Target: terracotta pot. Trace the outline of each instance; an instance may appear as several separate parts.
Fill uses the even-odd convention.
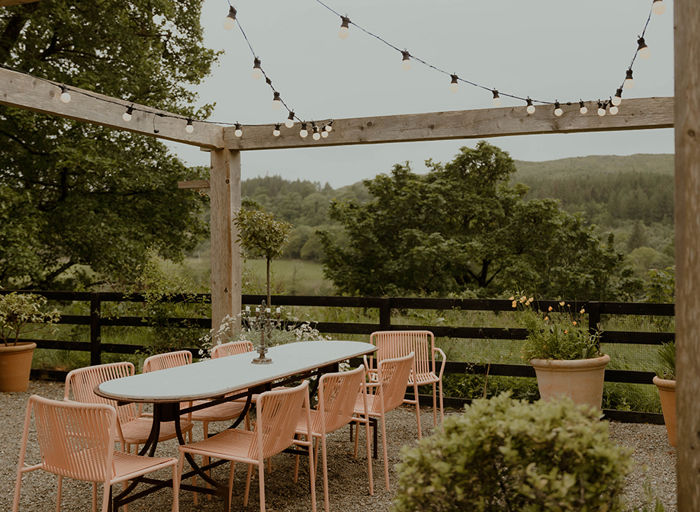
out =
[[[16,346],[12,346],[5,347],[4,344],[0,344],[0,392],[9,392],[26,391],[28,387],[34,349],[36,348],[36,344],[31,342],[19,342]]]
[[[563,395],[570,397],[576,404],[587,404],[601,410],[605,369],[610,359],[609,354],[597,358],[574,360],[555,360],[533,359],[529,361],[535,369],[541,398],[546,401]]]
[[[676,380],[665,380],[654,376],[653,382],[658,388],[660,398],[663,412],[664,420],[666,426],[669,443],[672,447],[676,447]]]

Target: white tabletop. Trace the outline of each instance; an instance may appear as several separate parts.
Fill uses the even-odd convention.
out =
[[[263,365],[251,364],[252,360],[258,357],[257,351],[220,358],[202,361],[189,365],[112,380],[100,384],[98,388],[101,395],[117,400],[135,402],[175,402],[218,397],[239,390],[308,371],[359,356],[371,353],[377,349],[372,344],[359,342],[327,340],[329,341],[309,341],[271,347],[267,356],[273,360],[272,364]]]

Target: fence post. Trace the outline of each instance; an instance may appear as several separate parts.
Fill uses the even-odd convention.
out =
[[[382,298],[380,304],[379,310],[380,316],[380,330],[390,330],[391,326],[391,298]]]
[[[90,365],[97,365],[101,364],[101,304],[100,293],[90,293]]]

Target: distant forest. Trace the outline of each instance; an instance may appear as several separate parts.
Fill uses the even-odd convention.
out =
[[[517,172],[514,181],[526,184],[530,189],[525,199],[553,198],[560,200],[561,208],[571,213],[580,212],[587,224],[593,224],[600,233],[611,232],[615,235],[616,249],[623,251],[639,277],[645,277],[652,268],[664,269],[674,264],[673,196],[674,192],[674,155],[633,155],[629,156],[593,156],[541,162],[516,161]],[[242,183],[242,195],[256,200],[277,217],[293,224],[294,230],[285,257],[289,258],[321,261],[321,248],[315,233],[319,229],[341,230],[327,219],[328,206],[332,200],[365,202],[371,197],[361,182],[334,190],[330,185],[303,180],[289,181],[279,176],[250,178]]]

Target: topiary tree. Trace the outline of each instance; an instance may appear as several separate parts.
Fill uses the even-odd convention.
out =
[[[507,393],[489,400],[475,400],[462,415],[446,417],[441,431],[421,441],[416,448],[403,448],[403,463],[398,466],[399,484],[394,504],[395,512],[423,511],[440,512],[471,510],[482,512],[599,511],[612,512],[624,510],[621,495],[626,476],[631,468],[630,451],[609,440],[607,423],[600,421],[596,412],[575,405],[569,400],[529,403],[512,399]]]

